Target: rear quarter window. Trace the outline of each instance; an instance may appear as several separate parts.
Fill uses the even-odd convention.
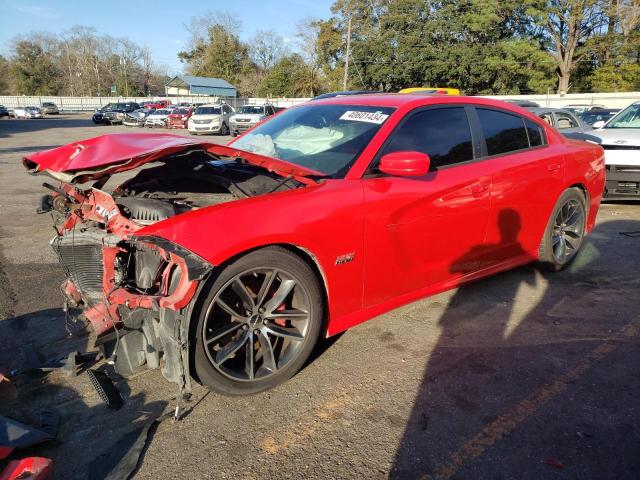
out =
[[[487,152],[488,156],[503,154],[529,148],[529,139],[523,118],[512,114],[495,110],[481,108],[477,108],[476,110],[486,142]]]

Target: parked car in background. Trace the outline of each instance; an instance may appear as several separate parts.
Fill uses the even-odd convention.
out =
[[[538,116],[548,124],[557,129],[560,133],[569,138],[584,140],[590,140],[589,132],[593,131],[591,127],[581,122],[578,117],[571,112],[563,109],[539,107],[540,108],[528,108],[526,109]]]
[[[23,161],[30,174],[45,174],[60,180],[60,187],[41,203],[57,212],[53,245],[67,278],[62,288],[70,305],[82,309],[107,353],[118,349],[112,361],[120,374],[131,375],[145,364],[189,390],[191,376],[210,389],[229,395],[247,395],[269,389],[289,379],[304,366],[319,338],[335,335],[401,305],[537,260],[554,272],[570,266],[594,226],[605,181],[603,150],[598,145],[568,140],[536,116],[498,101],[478,97],[391,95],[336,98],[302,104],[268,119],[228,145],[176,135],[123,134],[103,136],[28,155]],[[128,170],[127,180],[111,193],[88,185],[95,180]]]
[[[60,113],[59,109],[55,103],[51,102],[43,102],[41,107],[44,114],[58,114]]]
[[[92,117],[92,120],[94,124],[99,124],[103,123],[103,118],[104,112],[108,111],[112,106],[113,105],[112,103],[108,103],[108,104],[100,108],[96,109]]]
[[[506,99],[505,102],[509,103],[525,108],[536,108],[541,106],[537,103],[532,101],[527,100],[513,99]]]
[[[235,136],[251,128],[268,117],[275,114],[275,108],[270,104],[264,104],[260,105],[246,105],[239,107],[236,113],[230,117],[229,122],[231,130],[231,134]]]
[[[338,97],[365,94],[384,93],[380,91],[354,90],[352,91],[339,91],[322,94],[312,98],[311,101],[321,100],[322,99]]]
[[[8,117],[10,116],[9,111],[5,106],[1,105],[0,106],[0,117]]]
[[[584,123],[591,126],[595,123],[601,121],[605,122],[612,118],[616,114],[621,111],[618,109],[592,109],[594,110],[589,110],[579,115],[580,120]]]
[[[167,100],[158,100],[154,101],[147,101],[143,102],[140,104],[142,108],[149,109],[157,109],[166,108],[171,102]]]
[[[146,119],[148,115],[152,114],[156,110],[150,109],[139,108],[139,109],[125,114],[122,124],[129,127],[143,127]]]
[[[218,133],[221,135],[229,135],[230,131],[230,118],[235,111],[227,104],[210,104],[197,107],[194,111],[188,122],[188,131],[193,134],[214,133]]]
[[[439,87],[411,87],[402,89],[397,93],[406,94],[410,93],[413,94],[436,94],[457,95],[461,95],[461,91],[457,88]]]
[[[621,111],[605,123],[601,121],[594,124],[595,129],[590,134],[597,138],[598,143],[604,148],[607,177],[605,192],[605,199],[640,200],[640,102],[635,102]]]
[[[25,107],[16,107],[14,110],[14,116],[17,120],[19,118],[30,119],[40,119],[44,117],[42,110],[38,107],[32,106]]]
[[[123,121],[126,114],[134,111],[140,109],[140,105],[135,102],[126,102],[122,103],[117,103],[111,104],[111,107],[103,112],[103,123],[112,124],[121,124]]]
[[[571,112],[578,115],[587,111],[598,109],[602,109],[607,108],[603,105],[599,104],[570,104],[563,107],[562,108]]]
[[[193,109],[189,107],[178,107],[173,110],[167,119],[167,128],[178,128],[183,129],[187,128],[187,124],[189,119],[193,113]]]
[[[161,108],[156,110],[147,116],[145,120],[144,126],[149,128],[158,127],[166,127],[167,118],[171,114],[172,110],[167,108]]]

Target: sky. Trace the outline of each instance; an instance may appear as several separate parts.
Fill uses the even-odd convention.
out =
[[[248,41],[256,30],[275,30],[291,45],[291,49],[295,50],[294,40],[297,24],[306,17],[329,18],[332,0],[211,0],[207,1],[199,0],[110,0],[106,1],[86,0],[0,0],[0,54],[6,56],[10,54],[11,39],[18,35],[24,35],[31,31],[46,31],[57,35],[76,25],[94,27],[99,34],[108,34],[115,37],[125,36],[142,46],[147,46],[151,49],[155,63],[168,65],[171,73],[179,73],[183,68],[177,57],[177,52],[188,48],[189,35],[184,26],[192,16],[202,15],[207,11],[221,11],[233,14],[242,21],[240,33],[242,40]]]

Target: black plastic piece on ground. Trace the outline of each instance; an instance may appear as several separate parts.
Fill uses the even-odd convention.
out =
[[[40,429],[44,432],[48,434],[52,438],[56,438],[59,429],[60,423],[60,417],[59,413],[54,410],[49,409],[45,409],[40,412]]]
[[[122,397],[112,380],[104,371],[88,369],[87,373],[94,387],[102,400],[109,408],[117,410],[122,407],[123,403]]]

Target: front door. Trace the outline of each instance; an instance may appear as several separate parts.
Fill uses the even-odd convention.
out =
[[[479,260],[477,255],[484,240],[489,208],[491,177],[483,172],[482,162],[474,161],[474,145],[465,107],[433,107],[419,110],[410,115],[394,130],[374,161],[363,181],[365,206],[365,225],[364,248],[365,252],[364,295],[365,306],[373,306],[397,296],[455,279],[478,268]],[[426,176],[413,178],[385,176],[376,171],[375,166],[381,156],[387,153],[408,150],[420,151],[429,154],[431,161],[431,170]]]

